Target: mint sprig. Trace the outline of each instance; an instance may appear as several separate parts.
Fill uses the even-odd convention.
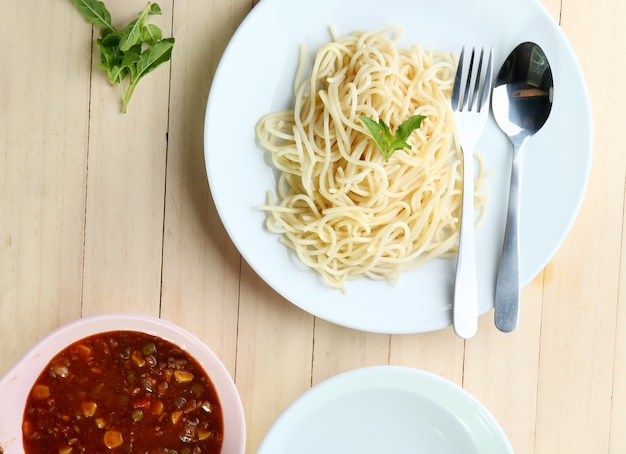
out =
[[[95,0],[72,0],[75,5],[88,23],[93,24],[101,28],[101,37],[96,42],[99,48],[101,56],[101,63],[99,67],[105,71],[111,85],[119,84],[122,88],[122,111],[126,112],[133,93],[139,81],[147,74],[163,63],[170,60],[175,40],[171,38],[163,38],[161,29],[157,25],[145,23],[148,16],[162,14],[161,8],[155,3],[148,3],[139,16],[130,22],[121,30],[116,29],[112,24],[111,15],[102,1]]]
[[[377,122],[371,118],[361,115],[360,119],[369,131],[372,137],[382,152],[387,162],[395,151],[403,149],[411,149],[411,147],[407,142],[412,132],[420,127],[422,122],[426,117],[422,115],[415,115],[410,117],[397,128],[395,136],[391,133],[390,127],[381,119]]]

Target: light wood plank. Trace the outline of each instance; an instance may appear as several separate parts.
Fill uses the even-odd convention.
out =
[[[466,349],[463,379],[463,387],[475,396],[489,409],[506,433],[515,452],[524,453],[533,453],[537,396],[537,375],[539,363],[540,337],[544,276],[541,272],[522,292],[519,327],[512,333],[502,333],[495,327],[492,310],[480,318],[477,336],[466,342]]]
[[[613,1],[608,3],[605,9],[598,12],[598,25],[604,29],[604,34],[598,37],[590,52],[600,52],[594,59],[593,64],[598,65],[594,73],[595,89],[592,94],[595,110],[601,118],[598,122],[601,126],[596,132],[596,141],[599,145],[598,150],[604,150],[606,159],[602,173],[610,173],[616,175],[612,185],[602,190],[613,192],[616,199],[620,194],[622,199],[621,218],[622,231],[621,240],[621,252],[618,271],[618,305],[616,317],[617,324],[615,342],[611,400],[611,414],[609,440],[609,453],[616,454],[626,452],[626,381],[626,273],[624,269],[626,262],[626,218],[624,218],[626,194],[620,192],[626,180],[626,166],[623,148],[622,120],[624,116],[622,111],[626,101],[626,95],[622,87],[622,80],[620,75],[626,73],[626,63],[623,58],[618,58],[626,52],[626,32],[621,24],[626,16],[626,6],[624,2]],[[603,304],[602,298],[595,297],[596,304]],[[605,370],[606,375],[611,370]]]
[[[273,422],[290,403],[311,386],[311,382],[314,317],[306,313],[278,296],[244,262],[242,269],[236,383],[243,400],[247,426],[247,453],[252,454],[256,452],[260,443]]]
[[[223,228],[210,196],[204,163],[203,122],[207,99],[213,75],[223,51],[236,28],[251,8],[248,1],[232,2],[208,2],[200,7],[190,2],[176,2],[174,14],[174,33],[177,40],[173,57],[167,171],[161,316],[185,327],[203,339],[222,360],[233,377],[235,376],[240,266],[240,256]],[[221,17],[220,22],[212,21],[211,17]]]
[[[623,94],[606,81],[608,68],[607,62],[623,66],[614,59],[619,52],[613,45],[622,47],[625,40],[623,28],[617,25],[606,27],[613,16],[624,16],[624,3],[616,0],[605,2],[601,6],[580,0],[564,0],[560,23],[576,51],[586,77],[593,104],[605,108],[594,116],[595,150],[591,179],[583,207],[571,233],[550,266],[550,276],[545,283],[541,338],[536,443],[536,453],[567,452],[608,452],[609,447],[615,340],[620,257],[619,243],[622,237],[625,156],[620,147],[622,122],[616,107]]]
[[[614,360],[613,387],[611,409],[611,419],[609,439],[610,440],[609,451],[610,454],[620,454],[626,452],[626,432],[623,427],[626,427],[626,283],[624,267],[626,263],[626,219],[622,218],[622,230],[621,255],[619,269],[619,288],[618,311],[616,319],[617,323]]]
[[[87,204],[85,244],[85,269],[83,315],[112,311],[131,311],[159,315],[162,255],[162,245],[169,96],[170,66],[167,62],[141,80],[130,103],[127,114],[122,113],[119,88],[110,86],[103,71],[97,68],[100,56],[96,47],[93,54],[94,65],[92,87],[87,190]],[[136,17],[143,6],[133,2],[108,2],[113,24],[120,28]],[[164,14],[150,20],[163,28],[165,36],[169,35],[172,19],[172,2],[159,2]]]
[[[520,329],[506,336],[493,328],[493,313],[481,317],[477,337],[465,342],[456,337],[451,328],[432,333],[391,336],[352,331],[315,318],[284,300],[266,285],[239,256],[222,227],[210,197],[203,162],[203,116],[209,88],[218,60],[233,32],[257,0],[159,1],[165,15],[150,18],[177,39],[171,66],[163,66],[142,81],[126,115],[120,113],[119,89],[110,87],[98,65],[91,28],[68,1],[3,0],[0,16],[0,40],[4,51],[0,71],[0,376],[38,339],[60,324],[84,315],[115,310],[129,310],[163,316],[200,336],[223,360],[236,382],[243,400],[248,429],[248,453],[254,453],[272,422],[292,401],[316,383],[345,370],[377,364],[398,364],[428,370],[462,385],[490,409],[519,453],[626,453],[626,286],[622,269],[626,256],[625,193],[626,155],[622,149],[621,106],[626,105],[622,85],[626,5],[623,1],[541,0],[571,40],[588,80],[594,111],[595,153],[590,186],[575,226],[551,263],[524,291]],[[146,3],[105,1],[119,26],[137,14]]]
[[[69,1],[62,4],[43,3],[32,0],[8,0],[3,2],[0,17],[0,41],[3,51],[0,66],[0,314],[0,376],[40,338],[57,326],[80,315],[85,194],[90,48],[91,32]],[[63,34],[58,29],[58,23],[63,23]]]
[[[462,386],[463,374],[464,342],[455,335],[451,327],[442,330],[426,333],[407,335],[391,335],[390,364],[401,365],[421,369],[436,374],[456,383]]]
[[[343,372],[363,367],[385,365],[389,363],[389,353],[390,335],[370,333],[345,328],[320,319],[316,317],[314,337],[314,356],[312,376],[312,384],[314,385],[326,379]]]

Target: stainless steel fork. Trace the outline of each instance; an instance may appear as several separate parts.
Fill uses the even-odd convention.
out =
[[[456,124],[456,140],[462,150],[463,158],[463,170],[462,209],[453,306],[453,325],[455,333],[462,338],[470,338],[477,332],[478,304],[477,273],[476,269],[474,235],[474,149],[485,127],[489,110],[489,100],[491,95],[493,70],[493,48],[490,49],[487,56],[484,48],[480,49],[479,56],[473,47],[467,63],[464,46],[459,58],[451,102]]]

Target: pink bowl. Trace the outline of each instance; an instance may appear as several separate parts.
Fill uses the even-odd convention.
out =
[[[144,315],[128,313],[112,313],[79,319],[57,329],[38,342],[0,381],[0,393],[3,403],[3,410],[0,414],[0,448],[4,449],[4,454],[22,454],[22,417],[27,396],[35,381],[45,367],[56,354],[74,342],[91,335],[104,332],[124,330],[142,332],[162,338],[178,346],[187,352],[199,362],[211,379],[217,391],[223,411],[224,433],[222,454],[240,454],[245,452],[246,429],[242,403],[235,385],[228,371],[216,355],[194,335],[175,325],[159,318]]]

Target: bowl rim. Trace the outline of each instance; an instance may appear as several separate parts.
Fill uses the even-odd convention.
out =
[[[142,332],[159,337],[177,345],[194,358],[202,367],[210,378],[217,391],[222,409],[224,426],[224,437],[221,451],[225,453],[241,453],[245,452],[246,434],[245,418],[242,402],[234,381],[226,368],[217,355],[196,336],[179,326],[162,318],[149,315],[130,312],[112,312],[76,319],[60,326],[39,340],[0,380],[0,393],[3,397],[5,411],[0,412],[0,448],[4,449],[4,454],[23,453],[22,440],[22,416],[16,418],[16,413],[23,415],[26,398],[35,381],[43,369],[56,354],[71,344],[90,335],[114,331],[129,331]],[[13,408],[18,411],[6,411]]]

